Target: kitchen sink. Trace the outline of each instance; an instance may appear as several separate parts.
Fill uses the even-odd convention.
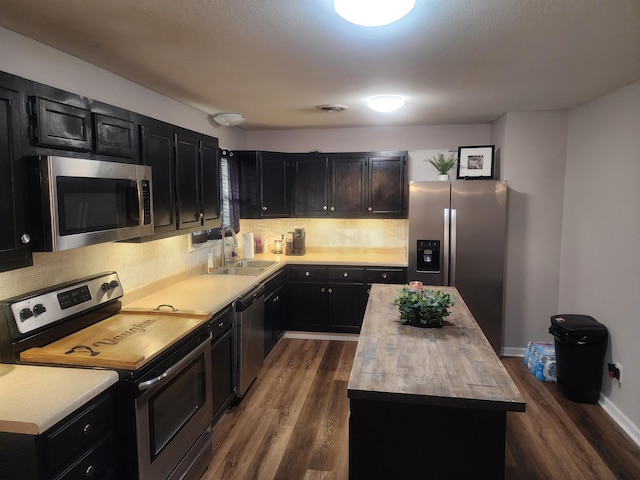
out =
[[[255,276],[260,274],[266,269],[264,268],[254,267],[234,266],[227,267],[215,270],[214,274],[239,275],[253,275]]]
[[[243,260],[235,264],[242,267],[257,268],[266,268],[271,266],[277,263],[276,261],[260,260]]]

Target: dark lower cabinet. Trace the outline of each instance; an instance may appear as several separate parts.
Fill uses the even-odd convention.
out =
[[[212,392],[213,414],[214,421],[220,418],[226,409],[235,398],[235,382],[234,361],[235,353],[233,333],[233,324],[234,312],[230,305],[213,317],[210,323],[210,327],[212,334]]]
[[[282,269],[266,282],[265,287],[264,310],[264,326],[265,330],[264,357],[266,358],[284,334],[287,326],[288,290],[286,279],[286,270]]]
[[[20,149],[21,103],[20,84],[17,78],[0,73],[0,272],[32,265],[32,256],[28,247],[29,237],[26,229],[25,202],[28,197],[24,187],[25,163],[20,161]]]
[[[382,267],[291,265],[289,269],[289,320],[287,328],[291,330],[345,333],[359,333],[361,327],[368,298],[368,292],[372,283],[389,283],[406,284],[406,268]]]
[[[114,395],[112,387],[40,435],[31,435],[0,432],[0,477],[10,479],[38,480],[55,478],[60,480],[86,478],[113,478],[116,465],[116,450],[114,436]]]

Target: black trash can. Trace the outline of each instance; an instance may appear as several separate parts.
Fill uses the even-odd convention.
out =
[[[548,330],[555,338],[555,346],[557,377],[557,385],[571,401],[582,403],[598,403],[603,373],[604,357],[606,351],[608,332],[606,327],[590,316],[574,314],[559,314],[551,317],[551,325]]]

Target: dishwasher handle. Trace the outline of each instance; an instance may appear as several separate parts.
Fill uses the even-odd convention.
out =
[[[264,293],[264,286],[260,285],[251,291],[243,296],[235,302],[235,308],[237,312],[242,312],[248,308],[259,299],[261,299]]]

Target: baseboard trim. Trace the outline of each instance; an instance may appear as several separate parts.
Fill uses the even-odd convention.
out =
[[[284,338],[303,339],[325,340],[348,341],[358,341],[360,335],[356,334],[340,333],[318,332],[296,331],[286,331],[284,337]]]
[[[640,428],[631,421],[609,398],[602,394],[600,396],[599,404],[612,419],[623,429],[638,446],[640,446]]]
[[[502,355],[508,357],[524,357],[525,348],[504,347],[506,348],[503,349]]]

